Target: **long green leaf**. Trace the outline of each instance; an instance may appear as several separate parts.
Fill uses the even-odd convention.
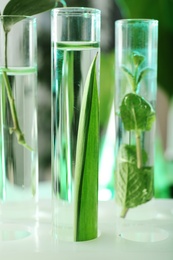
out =
[[[60,0],[10,0],[6,6],[5,7],[3,13],[3,15],[30,16],[47,11],[56,7],[57,7],[59,1],[60,2],[62,1]],[[23,18],[16,17],[12,17],[14,18],[7,17],[4,21],[4,27],[5,31],[9,31],[12,25],[21,20]]]
[[[79,121],[79,125],[77,143],[75,177],[75,238],[74,236],[75,241],[83,241],[93,239],[97,237],[97,219],[98,197],[98,169],[99,139],[99,109],[98,92],[96,76],[96,58],[95,58],[90,68],[85,85],[82,103],[80,116]]]
[[[63,136],[60,141],[61,143],[62,150],[60,153],[60,164],[61,164],[60,168],[61,174],[59,175],[60,181],[59,180],[60,186],[59,194],[61,199],[66,200],[68,201],[71,196],[68,186],[69,184],[69,178],[71,178],[71,164],[69,164],[69,159],[72,155],[71,147],[69,138],[70,136],[70,127],[72,123],[73,112],[74,104],[74,77],[73,73],[74,69],[74,56],[73,52],[68,52],[68,51],[63,54],[62,55],[63,51],[59,51],[58,53],[59,57],[58,61],[58,67],[57,71],[59,80],[59,82],[63,81],[62,86],[60,89],[59,101],[60,105],[63,109],[62,110],[62,115],[63,121],[67,121],[69,122],[63,125],[62,133],[63,131]],[[62,74],[65,75],[62,78]],[[68,71],[68,73],[65,72]],[[61,74],[62,73],[59,72],[64,72]]]

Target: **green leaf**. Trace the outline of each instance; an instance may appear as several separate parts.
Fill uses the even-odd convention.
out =
[[[153,196],[153,167],[143,167],[139,169],[136,166],[136,156],[134,152],[135,147],[128,145],[122,145],[119,150],[118,158],[118,162],[116,174],[116,200],[119,205],[123,208],[123,212],[127,211],[127,209],[135,207],[144,203],[150,200]],[[146,158],[146,153],[143,149],[142,154],[143,158]]]
[[[96,58],[95,58],[89,70],[85,85],[79,121],[78,135],[77,140],[76,162],[75,171],[75,241],[83,241],[93,239],[97,237],[97,219],[98,197],[98,171],[99,137],[99,107],[98,92],[96,76]]]
[[[122,69],[126,76],[129,82],[129,84],[132,86],[133,92],[136,88],[136,84],[134,76],[131,72],[126,66],[122,65]]]
[[[72,122],[74,105],[74,73],[73,75],[74,69],[74,54],[75,53],[66,51],[65,53],[62,49],[62,51],[58,51],[58,64],[57,68],[58,78],[61,86],[62,83],[63,85],[64,86],[60,88],[59,101],[60,105],[62,108],[62,120],[64,120],[69,123],[66,123],[62,130],[63,134],[63,138],[60,139],[62,149],[60,153],[59,152],[60,160],[60,170],[61,174],[59,174],[59,180],[60,178],[59,185],[60,185],[59,192],[60,198],[64,200],[68,201],[70,195],[68,186],[69,186],[68,180],[69,178],[68,176],[70,171],[69,166],[69,153],[71,157],[72,156],[72,152],[71,150],[69,137],[71,133],[70,130]]]
[[[61,0],[10,0],[6,6],[5,7],[3,13],[3,15],[7,15],[26,16],[30,16],[34,15],[47,11],[56,7],[57,7],[59,1]],[[12,25],[21,20],[23,19],[18,17],[9,18],[11,17],[6,17],[4,20],[4,30],[8,32],[11,28]]]
[[[122,144],[120,150],[118,157],[118,160],[127,162],[133,164],[137,164],[136,151],[136,146],[134,145]],[[143,149],[142,154],[143,165],[144,164],[147,162],[147,154]]]
[[[5,7],[3,13],[3,15],[20,15],[31,16],[39,13],[44,12],[51,9],[56,7],[59,1],[60,0],[38,0],[40,1],[30,0],[25,1],[23,0],[10,0],[6,6]]]
[[[147,67],[143,69],[142,69],[139,74],[137,80],[137,84],[141,83],[140,82],[143,78],[143,76],[144,78],[146,74],[152,71],[152,69]]]
[[[148,72],[152,70],[152,69],[147,67],[140,70],[140,66],[144,60],[145,58],[144,56],[137,52],[133,52],[132,55],[132,63],[135,67],[135,70],[133,74],[125,65],[122,65],[122,68],[125,73],[126,76],[129,82],[129,83],[132,87],[132,91],[135,92],[137,91],[138,85],[143,78]]]
[[[144,56],[137,52],[133,52],[133,61],[135,66],[138,67],[139,67],[144,60],[146,58]]]
[[[145,99],[134,93],[128,93],[123,99],[120,108],[120,113],[124,126],[124,127],[127,131],[134,130],[138,130],[147,131],[151,129],[152,125],[155,120],[155,113],[151,105]]]

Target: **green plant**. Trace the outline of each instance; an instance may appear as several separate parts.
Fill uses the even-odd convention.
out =
[[[86,81],[84,91],[81,110],[79,121],[79,125],[77,141],[76,161],[75,174],[76,181],[75,184],[75,241],[81,241],[91,239],[97,237],[97,216],[98,194],[98,165],[99,143],[99,103],[97,82],[96,75],[96,56],[93,62],[90,67]]]
[[[159,86],[164,90],[168,97],[168,98],[172,98],[173,94],[173,86],[172,67],[172,59],[169,53],[172,53],[173,39],[173,25],[172,21],[173,11],[173,1],[169,0],[159,0],[151,2],[150,0],[144,0],[146,1],[141,0],[135,1],[137,0],[115,0],[120,9],[123,18],[142,18],[155,19],[159,21],[159,28],[158,41],[159,45],[158,54],[158,78]]]
[[[62,0],[49,0],[51,1],[43,0],[36,1],[34,0],[29,0],[25,1],[21,0],[10,0],[5,7],[3,13],[3,25],[5,36],[5,68],[1,68],[2,74],[6,89],[8,99],[10,107],[12,119],[13,121],[13,126],[9,128],[10,133],[15,133],[17,139],[19,144],[30,150],[32,150],[32,148],[26,143],[24,135],[20,127],[16,110],[15,101],[13,97],[9,80],[7,75],[8,67],[8,55],[7,51],[8,39],[8,35],[13,25],[23,19],[27,16],[30,16],[41,13],[54,8],[57,6],[58,2],[61,2],[64,6],[66,1]]]
[[[117,201],[122,207],[121,217],[125,217],[126,214],[129,208],[135,207],[141,204],[146,202],[152,198],[153,194],[153,167],[144,166],[148,160],[148,156],[146,152],[142,147],[141,143],[142,143],[141,137],[143,132],[150,131],[155,120],[155,113],[153,108],[150,103],[138,94],[139,90],[139,84],[145,76],[152,69],[145,67],[147,68],[141,68],[141,66],[144,61],[144,56],[137,52],[133,52],[132,57],[133,71],[130,71],[126,66],[122,66],[122,70],[123,70],[131,87],[131,92],[126,94],[122,100],[120,107],[120,111],[119,115],[121,118],[125,131],[133,132],[135,137],[135,145],[130,143],[128,144],[122,144],[119,149],[117,161],[116,182]]]

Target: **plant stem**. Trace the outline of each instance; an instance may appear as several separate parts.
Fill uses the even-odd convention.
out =
[[[137,163],[137,168],[139,168],[139,170],[142,166],[142,156],[141,149],[141,145],[140,140],[141,142],[141,136],[139,131],[136,131],[136,149]]]
[[[10,83],[6,72],[4,71],[2,71],[4,81],[7,93],[7,96],[9,101],[11,113],[12,118],[13,122],[13,126],[14,127],[10,128],[10,133],[15,133],[19,144],[22,145],[29,150],[32,151],[32,148],[26,143],[24,135],[21,130],[20,128],[18,119],[15,105],[13,95],[11,89]]]
[[[127,208],[123,208],[120,215],[121,218],[125,218],[127,213],[129,209]]]
[[[139,168],[139,170],[142,166],[142,158],[141,145],[140,140],[141,142],[141,135],[140,130],[137,129],[137,124],[136,115],[134,109],[133,109],[132,113],[133,111],[133,113],[136,126],[135,134],[136,136],[136,150],[137,164],[137,168]]]
[[[7,52],[8,38],[8,32],[5,31],[5,67],[7,68],[8,67],[7,62]]]
[[[15,104],[13,96],[11,89],[11,88],[8,76],[6,72],[2,70],[3,77],[7,93],[7,95],[10,107],[12,119],[13,121],[13,127],[12,127],[9,129],[10,133],[15,133],[19,144],[23,146],[27,149],[31,151],[33,151],[33,149],[26,143],[24,135],[21,130],[19,125],[19,121],[18,118]],[[9,32],[5,31],[5,68],[8,68],[7,55],[8,37],[8,33]]]
[[[62,7],[66,7],[67,5],[65,1],[66,0],[60,0],[59,2],[64,6]]]

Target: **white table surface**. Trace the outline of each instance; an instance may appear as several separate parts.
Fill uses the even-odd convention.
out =
[[[169,234],[167,239],[157,242],[134,242],[115,236],[115,204],[113,201],[105,202],[101,202],[99,206],[99,227],[101,234],[98,239],[86,242],[66,242],[54,241],[52,237],[51,226],[51,200],[44,200],[40,202],[40,220],[35,225],[32,221],[29,223],[24,221],[17,224],[11,223],[5,225],[1,223],[0,232],[4,229],[19,228],[26,231],[29,235],[22,239],[14,240],[3,240],[1,233],[0,246],[0,260],[10,260],[14,259],[21,260],[45,260],[73,260],[98,259],[111,260],[115,259],[120,260],[124,260],[128,259],[133,260],[173,260],[173,200],[168,199],[153,200],[157,211],[156,219],[154,221],[158,226]]]

